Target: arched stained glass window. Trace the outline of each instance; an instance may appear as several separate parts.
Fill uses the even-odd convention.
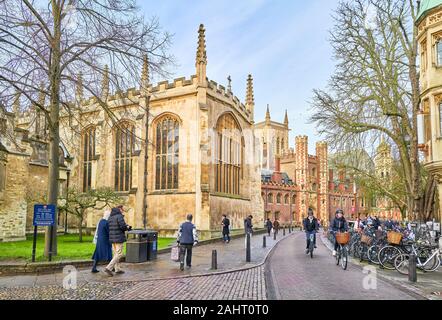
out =
[[[117,126],[115,134],[115,190],[123,192],[126,191],[130,191],[132,183],[132,174],[133,158],[135,150],[135,126],[128,122],[122,122]]]
[[[92,162],[95,157],[95,151],[96,129],[93,127],[86,130],[83,134],[83,174],[83,192],[90,190],[92,185]]]
[[[238,195],[240,194],[240,181],[242,177],[242,166],[244,147],[241,131],[237,123],[231,114],[225,114],[219,118],[216,129],[215,156],[216,169],[215,186],[216,192]]]
[[[179,122],[174,118],[170,116],[166,116],[157,123],[156,129],[155,146],[156,150],[155,183],[155,190],[171,190],[178,189],[179,167]]]

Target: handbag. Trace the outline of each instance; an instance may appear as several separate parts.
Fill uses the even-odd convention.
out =
[[[172,246],[171,253],[171,260],[175,262],[179,262],[180,261],[179,252],[179,248],[178,246],[174,246],[173,248]]]

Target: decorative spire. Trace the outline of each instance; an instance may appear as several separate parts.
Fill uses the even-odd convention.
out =
[[[251,74],[248,75],[247,84],[246,101],[246,105],[251,106],[255,104],[254,97],[253,83],[253,79]]]
[[[147,54],[146,53],[143,57],[143,65],[141,79],[141,93],[145,96],[147,96],[148,92],[149,82],[149,63]]]
[[[227,79],[228,81],[228,88],[227,86],[228,92],[232,92],[232,88],[231,84],[232,80],[230,74]]]
[[[266,118],[266,122],[269,123],[271,119],[269,107],[269,104],[267,104]]]
[[[203,87],[206,83],[206,77],[207,55],[206,50],[205,31],[204,26],[205,25],[201,24],[198,33],[199,33],[198,40],[198,45],[196,57],[196,73],[198,80],[198,84]]]
[[[287,109],[286,108],[285,114],[284,123],[287,128],[289,124],[288,115]]]
[[[102,93],[101,95],[103,100],[107,99],[107,97],[109,94],[109,70],[108,65],[105,65],[105,67],[102,82]]]
[[[78,104],[82,104],[81,103],[83,100],[83,77],[82,72],[80,72],[77,77],[76,90],[76,99]]]
[[[207,64],[206,42],[205,39],[205,29],[203,24],[200,24],[199,30],[198,33],[199,33],[198,40],[198,45],[196,59],[196,66],[197,66],[201,63]]]
[[[21,94],[18,90],[15,94],[14,98],[13,107],[13,112],[17,117],[20,111],[20,100]]]

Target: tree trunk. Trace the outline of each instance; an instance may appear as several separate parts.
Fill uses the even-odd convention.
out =
[[[51,49],[51,64],[49,70],[50,94],[50,106],[49,115],[50,119],[49,132],[49,156],[48,162],[49,166],[48,187],[48,203],[57,206],[58,195],[59,191],[59,147],[60,143],[59,128],[59,121],[60,99],[59,95],[60,87],[60,57],[61,53],[60,49],[61,27],[60,8],[57,6],[56,1],[52,1],[52,5],[54,22],[54,37]],[[47,229],[45,240],[45,256],[49,255],[51,239],[52,237],[52,255],[57,255],[57,226],[58,224],[56,212],[54,226]]]
[[[79,242],[83,242],[83,237],[82,239],[83,233],[83,217],[79,217]]]

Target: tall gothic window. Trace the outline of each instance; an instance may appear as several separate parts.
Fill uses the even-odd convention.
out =
[[[132,183],[132,171],[133,159],[135,148],[135,126],[127,122],[121,122],[117,127],[115,134],[115,190],[124,192],[125,191],[130,191]]]
[[[284,202],[285,204],[289,204],[289,196],[287,193],[284,198]]]
[[[178,189],[179,158],[179,122],[175,119],[168,116],[164,118],[157,124],[156,131],[156,169],[155,174],[156,178],[155,187],[156,190],[169,190]]]
[[[442,67],[442,40],[439,40],[436,45],[437,55],[437,65],[440,67]]]
[[[280,139],[278,136],[276,144],[276,152],[278,156],[280,153],[281,146],[280,145]]]
[[[215,182],[216,191],[222,193],[238,195],[240,194],[240,181],[242,173],[243,150],[242,135],[239,126],[231,114],[224,114],[218,121],[216,129],[217,135],[215,149],[216,177],[216,184]]]
[[[273,194],[270,193],[269,195],[268,193],[268,197],[267,202],[269,203],[273,203]]]
[[[95,157],[95,146],[96,128],[90,128],[84,132],[83,137],[83,191],[85,192],[91,189],[92,181],[92,162]]]
[[[280,204],[281,204],[281,195],[279,192],[277,195],[277,203]]]

